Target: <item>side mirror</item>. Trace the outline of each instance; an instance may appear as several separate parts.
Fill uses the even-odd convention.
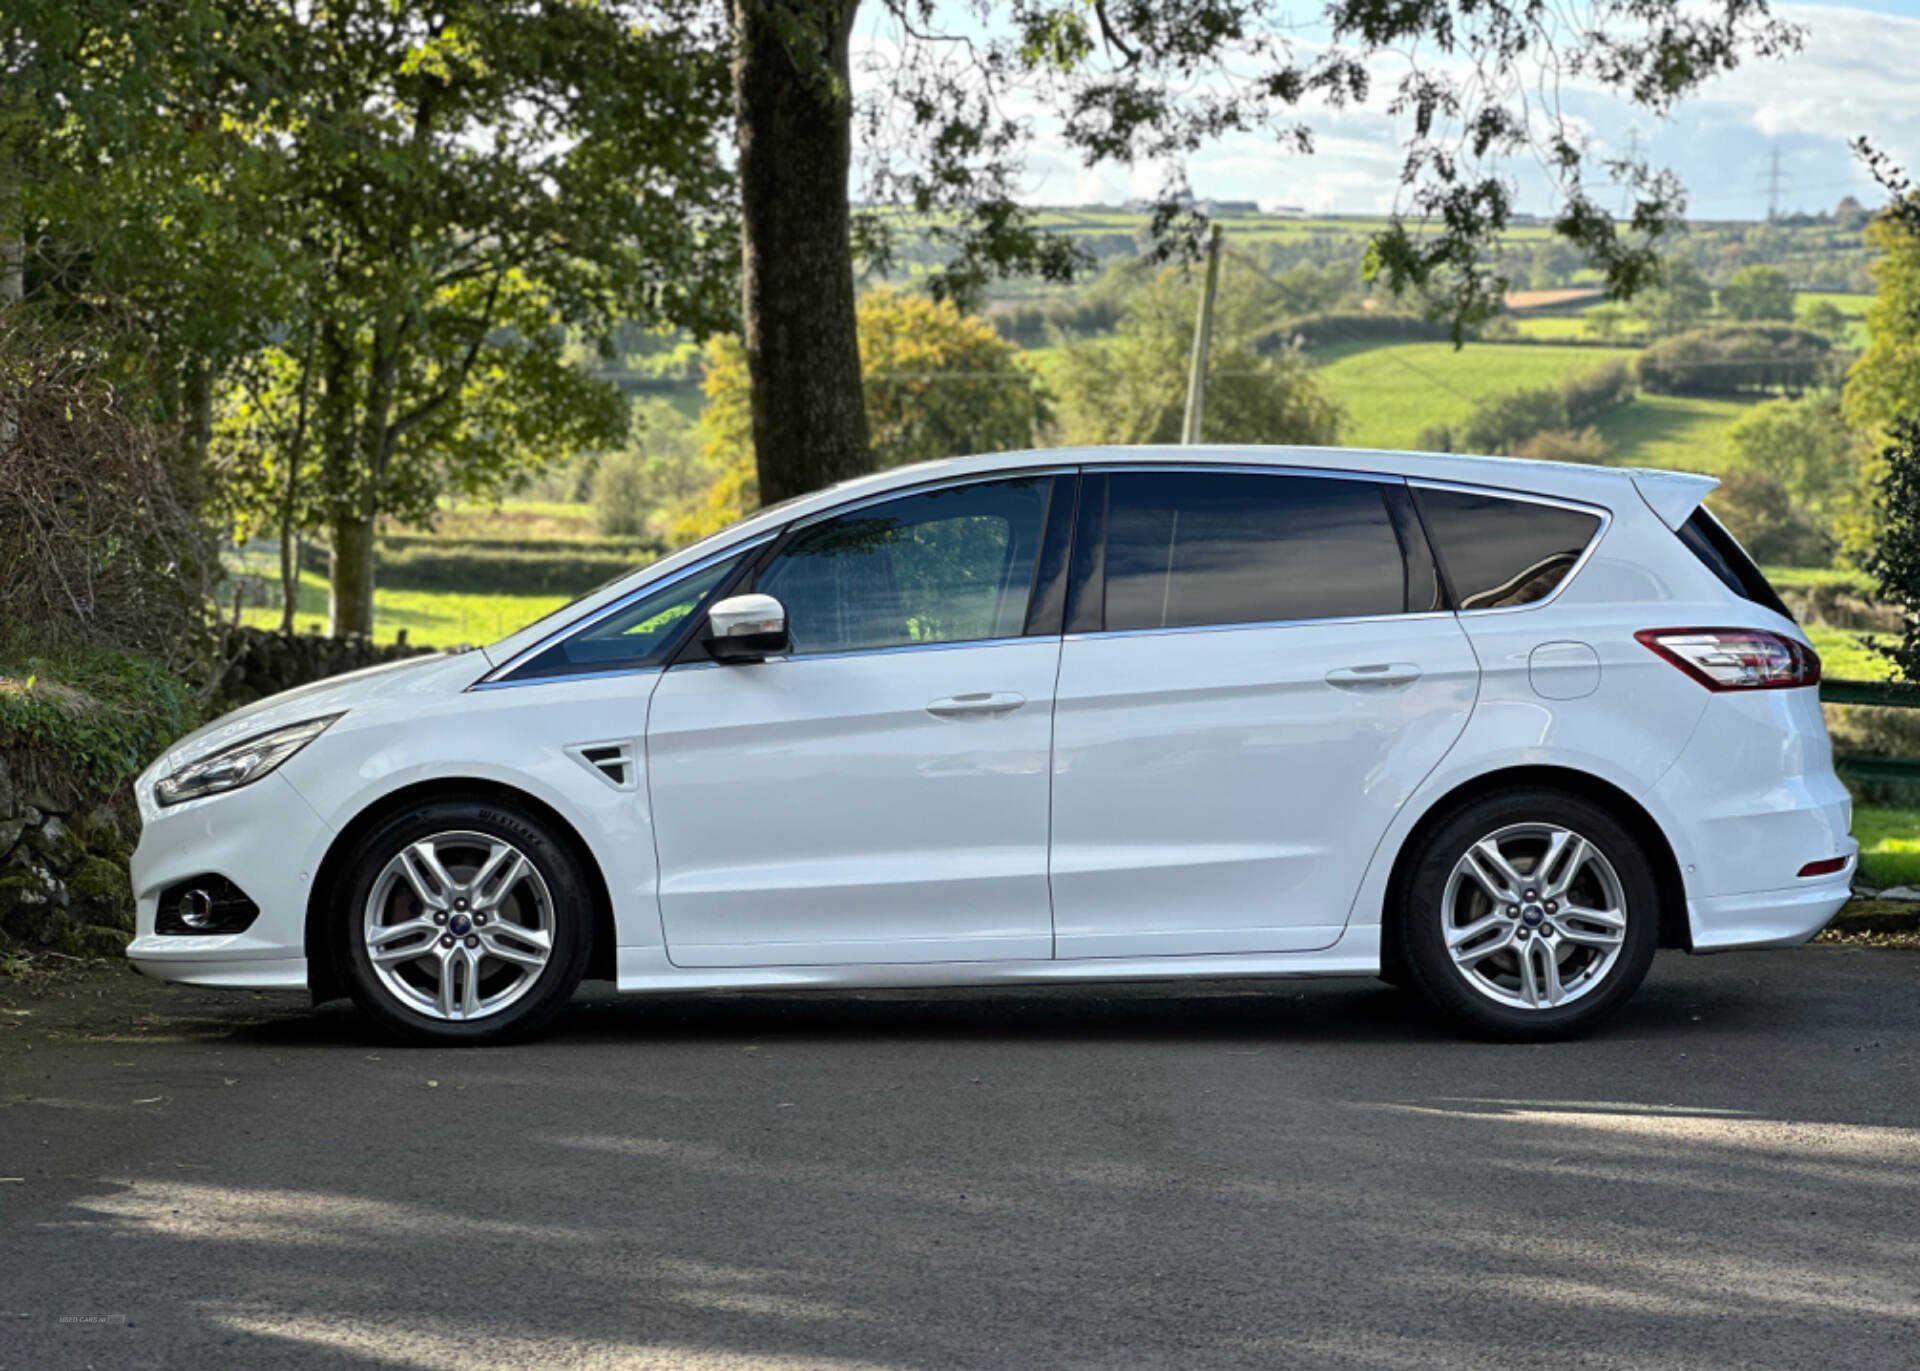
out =
[[[723,663],[752,662],[786,652],[790,644],[784,607],[775,597],[756,593],[730,597],[714,604],[707,614],[707,628],[703,643],[712,658]]]

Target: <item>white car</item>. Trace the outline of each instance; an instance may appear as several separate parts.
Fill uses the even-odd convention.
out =
[[[1007,453],[889,471],[767,510],[490,646],[335,678],[239,710],[180,742],[141,776],[135,965],[155,977],[197,985],[347,994],[392,1029],[441,1042],[486,1042],[533,1031],[589,976],[627,992],[1375,974],[1420,989],[1471,1030],[1508,1039],[1559,1036],[1594,1024],[1635,991],[1658,945],[1705,952],[1803,943],[1847,900],[1857,847],[1817,699],[1819,660],[1755,566],[1700,504],[1714,481],[1690,475],[1393,452],[1192,447]]]

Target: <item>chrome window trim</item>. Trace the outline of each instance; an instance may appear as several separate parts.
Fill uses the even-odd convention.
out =
[[[742,666],[748,667],[778,663],[800,663],[851,658],[865,658],[903,653],[1008,646],[1020,644],[1047,643],[1058,645],[1062,635],[1023,635],[983,639],[901,644],[872,648],[850,649],[819,653],[786,653],[769,656],[759,663],[739,664],[697,660],[673,664],[672,671]]]
[[[502,680],[484,679],[467,688],[470,691],[477,691],[539,686],[550,686],[582,681],[605,679],[617,677],[656,675],[664,673],[665,667],[655,665],[616,668],[533,677],[516,680]]]
[[[811,514],[786,526],[783,532],[794,533],[838,517],[893,500],[971,485],[1003,482],[1031,477],[1053,477],[1076,474],[1084,469],[1079,463],[1052,466],[1022,466],[930,481],[924,484],[903,486]]]
[[[1302,619],[1250,621],[1216,624],[1186,625],[1138,629],[1089,631],[1064,635],[1066,642],[1100,639],[1277,629],[1380,623],[1403,623],[1411,621],[1447,619],[1456,617],[1454,610],[1432,610],[1415,612]]]
[[[1568,499],[1463,482],[1408,478],[1409,489],[1432,489],[1487,496],[1563,509],[1596,517],[1599,525],[1579,556],[1548,595],[1539,600],[1520,605],[1454,610],[1460,618],[1501,615],[1533,611],[1552,605],[1577,578],[1604,539],[1613,521],[1613,512],[1608,508]],[[1436,545],[1432,550],[1437,560],[1442,555]]]
[[[1378,484],[1407,484],[1410,478],[1395,472],[1370,472],[1329,468],[1268,465],[1197,460],[1191,463],[1139,462],[1086,463],[1081,469],[1085,475],[1099,475],[1143,473],[1190,474],[1198,472],[1244,474],[1283,478],[1292,477],[1345,480]]]
[[[520,652],[470,686],[471,690],[509,684],[517,685],[576,679],[592,674],[625,674],[662,668],[652,666],[613,667],[604,673],[561,673],[548,677],[536,677],[521,681],[506,681],[506,677],[535,657],[579,632],[583,632],[641,599],[731,558],[754,550],[772,541],[781,531],[771,530],[717,552],[657,579],[646,582],[583,618],[572,621]]]

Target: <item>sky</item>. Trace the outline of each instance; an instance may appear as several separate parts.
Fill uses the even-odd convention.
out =
[[[1920,0],[1858,0],[1851,4],[1777,4],[1774,12],[1808,30],[1804,50],[1785,59],[1753,63],[1707,84],[1663,121],[1597,91],[1563,92],[1564,106],[1585,124],[1597,152],[1624,150],[1635,136],[1655,165],[1673,169],[1686,187],[1691,218],[1748,220],[1766,215],[1771,160],[1778,151],[1780,211],[1831,209],[1847,193],[1870,205],[1885,200],[1848,148],[1849,139],[1864,134],[1920,178]],[[1393,209],[1407,127],[1383,114],[1377,96],[1368,109],[1310,115],[1318,147],[1310,157],[1280,151],[1265,137],[1235,137],[1207,148],[1189,161],[1190,184],[1200,197],[1295,204],[1311,212],[1379,213]],[[1026,199],[1047,204],[1115,202],[1157,191],[1161,177],[1155,168],[1083,167],[1041,120],[1029,158]],[[1524,160],[1512,165],[1522,212],[1551,213],[1553,193],[1545,177]]]

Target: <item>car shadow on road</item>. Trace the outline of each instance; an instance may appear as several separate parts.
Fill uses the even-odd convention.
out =
[[[1371,978],[1243,980],[1202,983],[1114,983],[980,988],[618,994],[610,983],[589,983],[536,1042],[747,1042],[771,1037],[810,1041],[1078,1042],[1317,1041],[1359,1044],[1458,1043],[1464,1036],[1417,995]],[[1663,1035],[1678,1030],[1739,1033],[1779,1023],[1779,996],[1745,981],[1716,984],[1709,990],[1656,970],[1630,1003],[1591,1037],[1598,1039]],[[313,1010],[249,1019],[225,1034],[234,1042],[294,1048],[398,1046],[343,1001]],[[514,1051],[510,1047],[460,1050]]]

